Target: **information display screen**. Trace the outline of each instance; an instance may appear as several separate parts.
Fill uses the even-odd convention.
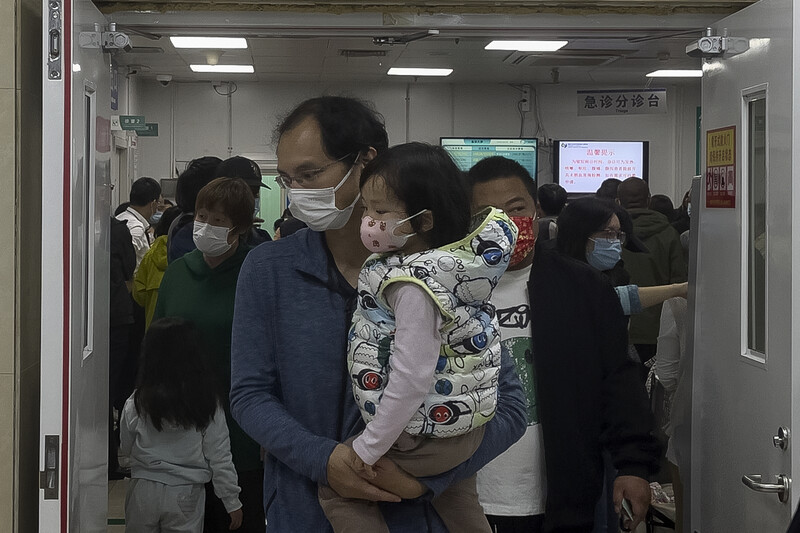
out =
[[[462,171],[467,171],[477,162],[487,157],[496,156],[502,156],[517,161],[529,172],[535,181],[537,173],[537,157],[538,149],[537,138],[497,138],[475,137],[442,137],[440,141],[441,145],[451,156]]]
[[[645,141],[554,141],[554,181],[562,186],[569,193],[574,194],[595,193],[603,181],[609,178],[623,180],[634,176],[648,180],[649,143]]]

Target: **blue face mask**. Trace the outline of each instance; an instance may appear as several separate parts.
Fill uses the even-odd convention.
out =
[[[602,239],[590,239],[594,244],[594,249],[586,255],[587,262],[593,267],[601,271],[611,270],[621,258],[622,245],[619,239]]]
[[[153,225],[157,225],[161,218],[163,214],[163,212],[156,211],[150,218],[149,220],[152,226]]]

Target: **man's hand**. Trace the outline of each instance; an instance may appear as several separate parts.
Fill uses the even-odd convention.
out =
[[[628,531],[634,530],[645,518],[651,502],[651,490],[649,484],[645,479],[634,476],[623,475],[616,478],[614,483],[613,498],[615,511],[620,515],[622,499],[628,499],[631,503],[633,514],[633,520],[623,519],[623,528]]]
[[[369,481],[373,480],[377,475],[372,466],[365,463],[351,448],[350,450],[353,456],[353,467],[356,472],[363,478]]]
[[[342,497],[378,501],[399,502],[401,498],[397,495],[382,489],[361,477],[355,468],[354,460],[357,456],[350,446],[343,444],[338,444],[330,455],[327,466],[328,485]]]
[[[229,530],[235,530],[240,528],[242,524],[243,516],[243,512],[241,508],[236,510],[229,513],[231,519],[231,523],[229,526]]]
[[[414,499],[423,495],[428,492],[428,488],[415,478],[399,467],[391,460],[385,457],[381,457],[373,466],[373,471],[378,475],[371,482],[380,487],[388,490],[404,499]]]

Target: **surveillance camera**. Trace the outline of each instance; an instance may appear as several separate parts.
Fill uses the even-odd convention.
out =
[[[720,56],[725,52],[724,43],[724,38],[720,36],[705,36],[689,44],[686,48],[687,55],[694,57],[713,57]]]
[[[707,35],[691,43],[686,48],[686,54],[692,57],[708,58],[721,57],[731,57],[749,50],[749,40],[745,38],[739,38],[733,37]]]
[[[161,74],[163,75],[158,75],[156,76],[156,80],[163,86],[168,86],[172,79],[172,76],[168,74]]]

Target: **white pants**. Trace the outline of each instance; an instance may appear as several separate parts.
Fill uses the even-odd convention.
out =
[[[125,504],[126,533],[201,533],[203,529],[205,498],[205,489],[203,484],[193,484],[172,486],[144,479],[132,478],[128,486]]]

